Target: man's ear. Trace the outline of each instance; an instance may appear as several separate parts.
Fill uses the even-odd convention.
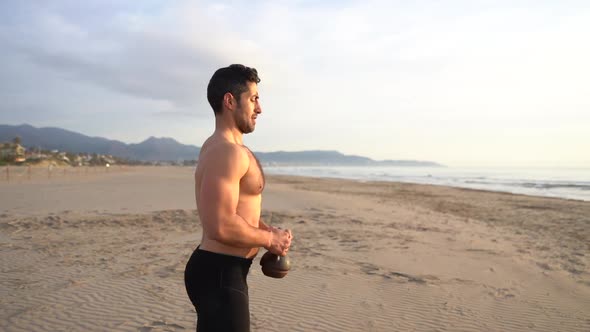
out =
[[[228,92],[224,94],[223,99],[223,103],[224,107],[232,111],[234,110],[236,105],[236,101],[233,95],[229,92]]]

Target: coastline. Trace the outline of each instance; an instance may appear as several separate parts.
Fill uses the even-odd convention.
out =
[[[388,331],[392,329],[424,331],[485,330],[586,331],[590,329],[590,202],[416,184],[388,182],[361,182],[349,180],[268,175],[263,201],[263,218],[271,224],[292,229],[296,238],[290,254],[294,268],[285,279],[276,280],[262,276],[256,257],[249,278],[253,331]],[[0,305],[1,328],[10,331],[40,331],[59,330],[177,331],[194,329],[194,311],[184,291],[182,279],[185,263],[200,238],[200,227],[193,200],[192,167],[136,167],[125,171],[10,183],[0,182],[0,193],[4,211],[0,216]]]
[[[516,168],[448,167],[444,168],[418,167],[365,167],[343,166],[283,166],[266,168],[268,174],[306,176],[318,178],[334,178],[364,181],[377,181],[422,184],[443,186],[510,193],[544,197],[552,197],[590,201],[590,168]]]

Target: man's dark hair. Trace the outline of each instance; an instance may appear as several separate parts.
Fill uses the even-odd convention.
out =
[[[248,90],[247,83],[250,82],[258,83],[261,81],[255,68],[251,68],[240,64],[233,64],[227,67],[218,69],[213,75],[209,82],[207,89],[207,98],[215,114],[218,114],[222,112],[223,97],[227,92],[231,93],[236,99],[239,102],[242,93]]]

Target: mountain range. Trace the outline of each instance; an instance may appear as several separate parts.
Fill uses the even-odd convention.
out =
[[[167,161],[196,160],[199,154],[200,147],[182,144],[171,138],[162,138],[150,137],[141,143],[133,144],[127,144],[123,142],[99,137],[91,137],[78,133],[54,127],[37,128],[27,124],[17,126],[7,125],[0,125],[0,142],[10,142],[16,137],[20,137],[21,144],[28,149],[58,150],[73,153],[94,153],[114,156],[131,160],[146,161]],[[387,160],[377,161],[366,157],[353,155],[345,155],[337,151],[314,150],[293,152],[280,151],[274,152],[254,152],[262,163],[281,165],[335,165],[358,166],[418,166],[441,167],[438,163],[427,161],[399,160]]]

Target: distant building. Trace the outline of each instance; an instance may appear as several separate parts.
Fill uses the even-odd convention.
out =
[[[3,160],[14,161],[19,162],[23,162],[26,160],[25,155],[25,148],[19,144],[10,142],[8,143],[0,143],[0,159]]]

